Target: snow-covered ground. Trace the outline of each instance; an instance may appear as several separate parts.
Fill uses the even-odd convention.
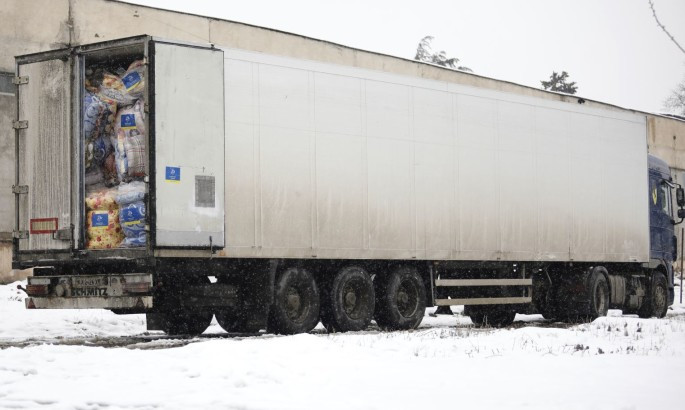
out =
[[[426,409],[433,408],[462,409],[485,408],[510,409],[681,409],[684,403],[680,379],[685,376],[685,305],[676,305],[663,320],[621,316],[618,310],[589,324],[570,326],[548,323],[535,315],[518,315],[516,325],[506,329],[474,329],[457,308],[454,316],[427,317],[417,331],[388,333],[373,331],[343,334],[327,334],[320,329],[306,335],[219,338],[207,336],[186,341],[146,336],[144,316],[118,316],[106,311],[28,311],[23,309],[23,298],[14,285],[0,286],[0,408],[111,409],[192,409]],[[223,332],[215,322],[206,334]],[[135,335],[140,338],[120,338]]]

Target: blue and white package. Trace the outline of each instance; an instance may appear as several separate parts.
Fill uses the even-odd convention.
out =
[[[86,141],[87,140],[97,136],[105,107],[95,95],[89,92],[86,92],[84,97],[83,108],[84,113],[83,128]]]
[[[101,135],[92,141],[93,155],[93,160],[98,166],[102,166],[106,157],[111,151],[113,148],[109,139],[110,138],[103,138]]]
[[[121,206],[131,203],[140,201],[144,200],[147,189],[145,183],[141,181],[133,181],[129,183],[123,183],[119,185],[115,199],[117,203]]]
[[[131,98],[136,99],[140,98],[143,96],[145,89],[145,84],[144,77],[146,68],[144,60],[137,60],[130,64],[130,65],[122,77],[122,83],[123,83],[127,93]]]
[[[132,247],[141,246],[145,246],[146,242],[146,208],[143,201],[137,201],[125,205],[120,208],[119,218],[122,229],[125,236],[122,246]]]
[[[111,123],[114,119],[114,114],[113,110],[116,111],[116,106],[113,102],[109,104],[103,101],[96,95],[86,90],[83,103],[83,129],[85,140],[94,139],[111,131]]]
[[[120,246],[125,247],[142,247],[146,245],[146,233],[147,232],[143,231],[136,237],[125,237]]]

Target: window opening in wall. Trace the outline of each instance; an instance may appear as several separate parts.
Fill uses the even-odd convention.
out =
[[[15,95],[16,87],[13,83],[14,73],[0,72],[0,94],[4,94]]]

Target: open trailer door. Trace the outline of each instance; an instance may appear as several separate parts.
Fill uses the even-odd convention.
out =
[[[153,208],[151,228],[154,232],[154,246],[165,248],[222,248],[224,244],[224,70],[223,51],[214,48],[171,43],[153,39],[150,45],[150,62],[152,67],[151,88],[154,109],[150,116],[150,123],[152,128],[151,147],[154,174],[151,181]]]
[[[71,129],[72,85],[71,78],[73,67],[69,50],[60,50],[17,58],[17,77],[13,80],[17,86],[17,118],[13,125],[16,135],[16,179],[13,189],[16,199],[16,219],[14,237],[17,251],[68,251],[74,243],[72,164],[72,137]]]

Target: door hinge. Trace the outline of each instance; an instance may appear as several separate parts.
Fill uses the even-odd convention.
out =
[[[64,228],[58,230],[53,233],[53,239],[58,240],[66,241],[70,241],[72,238],[72,229],[68,228]]]
[[[12,83],[15,85],[21,85],[28,84],[29,82],[29,77],[27,76],[18,76],[13,78]]]
[[[20,231],[14,230],[12,234],[13,238],[16,239],[28,239],[29,235],[29,232],[27,231]]]
[[[22,120],[24,121],[13,121],[13,128],[16,129],[24,129],[28,128],[28,121],[26,120]]]
[[[29,190],[28,187],[29,189],[28,185],[13,185],[12,188],[12,192],[16,195],[24,194],[28,194]]]

